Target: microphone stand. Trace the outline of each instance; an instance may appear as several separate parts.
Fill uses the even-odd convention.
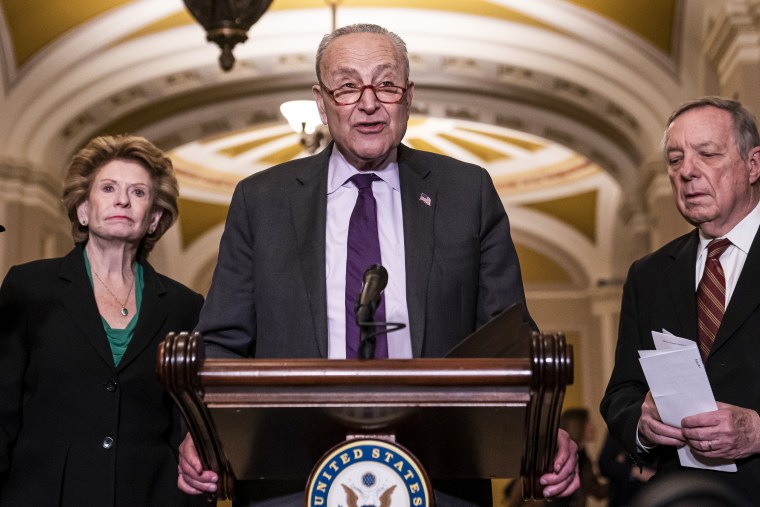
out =
[[[375,359],[376,337],[379,333],[386,333],[403,328],[406,325],[399,323],[375,322],[375,312],[382,302],[382,293],[386,286],[388,279],[387,271],[382,265],[376,264],[369,267],[364,274],[362,288],[359,294],[354,311],[357,325],[359,329],[359,349],[356,356],[361,359]],[[382,331],[377,330],[382,325]]]
[[[375,305],[361,305],[356,310],[356,321],[360,331],[360,346],[358,355],[360,359],[375,359],[376,331],[377,326],[374,321]]]

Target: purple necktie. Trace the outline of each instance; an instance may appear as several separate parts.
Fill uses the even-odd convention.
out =
[[[346,358],[357,358],[360,344],[360,330],[356,323],[355,310],[356,302],[362,286],[364,272],[374,264],[381,264],[381,255],[377,221],[376,203],[372,190],[372,181],[380,180],[374,173],[353,175],[349,180],[359,189],[357,200],[350,218],[347,240],[346,289],[345,301],[346,313]],[[386,334],[381,334],[376,337],[375,358],[388,358]],[[375,314],[375,322],[385,322],[385,304],[383,296]]]

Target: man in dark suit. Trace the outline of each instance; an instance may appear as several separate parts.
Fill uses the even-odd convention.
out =
[[[680,105],[668,120],[663,146],[676,203],[680,212],[696,229],[632,264],[624,289],[615,366],[600,408],[612,434],[622,441],[640,465],[658,457],[658,475],[680,469],[676,448],[687,444],[696,455],[736,460],[739,472],[727,473],[704,470],[694,471],[719,477],[754,501],[760,498],[760,390],[757,373],[760,362],[760,238],[757,231],[760,224],[760,140],[753,115],[737,102],[714,97],[707,97]],[[718,411],[697,414],[684,418],[680,427],[669,426],[661,421],[638,360],[638,349],[655,349],[651,333],[664,329],[680,337],[698,340],[705,359],[705,368],[718,405]],[[702,315],[707,315],[707,305],[703,298],[703,272],[706,281],[722,277],[723,295],[717,297],[725,313],[713,312],[717,331],[714,336]],[[706,268],[711,242],[724,238],[731,241],[719,258],[720,271]]]
[[[339,359],[351,357],[346,344],[347,326],[352,324],[346,312],[346,285],[348,228],[358,191],[350,177],[373,172],[375,180],[371,185],[375,200],[382,263],[389,271],[389,283],[384,295],[385,321],[406,323],[405,330],[387,335],[387,353],[390,358],[442,357],[463,338],[514,303],[525,303],[518,261],[510,236],[508,218],[487,172],[483,168],[401,146],[410,112],[414,85],[409,79],[409,64],[403,40],[377,25],[355,25],[339,29],[324,38],[317,53],[317,84],[312,88],[323,122],[327,124],[334,142],[320,154],[277,166],[241,181],[233,195],[213,283],[197,329],[205,336],[208,356],[275,358],[318,357]],[[545,495],[569,494],[577,488],[575,444],[561,431],[554,472],[544,475]],[[214,474],[202,471],[190,439],[186,439],[178,486],[189,493],[213,490]],[[490,504],[490,484],[485,491],[451,492],[481,505]],[[524,319],[533,324],[526,309]]]

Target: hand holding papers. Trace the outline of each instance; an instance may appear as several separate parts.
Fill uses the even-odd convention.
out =
[[[639,350],[640,362],[662,421],[671,426],[680,427],[682,418],[695,414],[718,410],[697,346],[696,342],[675,336],[666,332],[662,333],[651,331],[657,350]],[[683,466],[733,472],[737,470],[735,463],[731,460],[707,458],[693,454],[690,447],[685,446],[678,449],[680,461]]]

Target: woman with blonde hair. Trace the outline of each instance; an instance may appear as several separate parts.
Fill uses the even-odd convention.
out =
[[[204,298],[177,282],[157,273],[146,260],[150,250],[177,218],[178,187],[170,159],[144,138],[125,135],[94,138],[71,159],[64,182],[63,202],[72,226],[75,248],[63,258],[40,260],[10,268],[0,290],[0,487],[0,506],[183,506],[192,500],[176,489],[177,451],[180,434],[179,414],[170,397],[163,390],[155,375],[157,345],[169,331],[193,330]]]

